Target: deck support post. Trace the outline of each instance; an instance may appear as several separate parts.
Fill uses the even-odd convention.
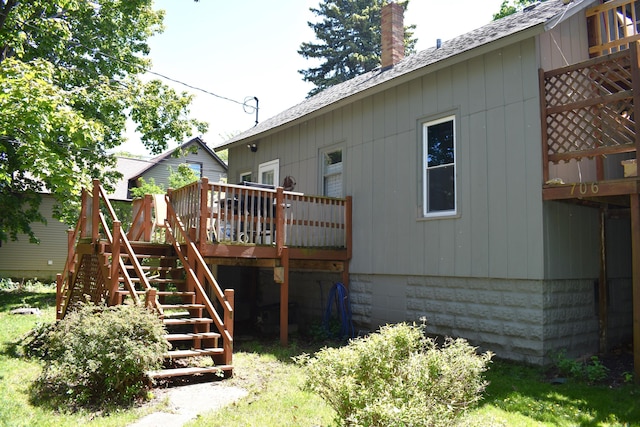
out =
[[[233,311],[235,311],[234,296],[234,289],[224,289],[224,295],[225,299],[231,308],[231,310],[224,308],[224,325],[227,330],[231,336],[233,336],[234,326]],[[223,344],[225,351],[225,359],[224,363],[227,365],[231,365],[232,363],[233,343],[225,339]]]
[[[99,229],[99,217],[100,195],[100,182],[97,178],[93,180],[92,201],[91,224],[92,224],[91,239],[92,243],[98,243]]]
[[[118,276],[118,272],[120,257],[121,224],[120,221],[113,221],[113,233],[112,252],[110,274],[109,304],[111,306],[118,304],[117,294],[119,277]]]
[[[599,332],[599,348],[601,353],[607,353],[608,349],[608,322],[607,273],[606,262],[607,258],[606,249],[606,224],[607,208],[605,204],[600,209],[599,233],[600,237],[600,271],[598,287],[598,310]]]
[[[61,320],[62,315],[61,311],[62,301],[62,292],[63,278],[62,274],[57,273],[56,278],[56,320]]]
[[[632,289],[633,311],[633,342],[634,370],[636,382],[640,382],[640,200],[638,192],[630,195],[631,236],[632,256]]]
[[[197,240],[195,240],[196,244],[199,250],[207,241],[207,224],[209,215],[208,214],[208,197],[209,183],[208,178],[204,177],[201,179],[200,194],[198,232]]]
[[[142,224],[143,230],[143,239],[146,243],[151,241],[152,215],[152,204],[153,196],[147,193],[144,197],[143,208],[142,206],[143,212],[143,220]]]
[[[288,332],[289,310],[289,248],[283,247],[281,254],[281,262],[283,269],[283,279],[280,285],[280,341],[282,346],[288,346]]]

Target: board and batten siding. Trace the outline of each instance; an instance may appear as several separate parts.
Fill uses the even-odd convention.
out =
[[[244,146],[231,149],[230,180],[246,169],[256,172],[260,163],[279,158],[280,176],[293,175],[297,182],[296,191],[312,194],[320,193],[320,151],[327,146],[343,146],[345,194],[353,196],[353,257],[350,268],[351,273],[542,279],[544,272],[541,184],[541,168],[537,46],[533,38],[433,72],[258,140],[258,152],[253,153]],[[422,122],[447,114],[456,114],[457,151],[458,216],[454,218],[421,219],[422,169]]]
[[[40,211],[47,220],[47,224],[33,223],[31,227],[36,235],[40,240],[40,244],[31,244],[27,235],[18,235],[19,240],[3,242],[0,248],[0,277],[8,277],[20,279],[25,278],[54,279],[56,274],[62,273],[67,255],[67,225],[60,222],[52,217],[52,211],[55,199],[50,195],[44,194],[42,198]]]

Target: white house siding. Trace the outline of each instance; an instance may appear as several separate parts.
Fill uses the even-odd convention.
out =
[[[47,225],[39,223],[32,223],[32,229],[40,240],[40,244],[30,244],[27,235],[19,235],[19,241],[4,242],[0,248],[0,277],[7,277],[19,279],[28,278],[49,279],[55,279],[55,275],[63,271],[67,253],[67,231],[69,227],[51,216],[54,200],[51,195],[43,195],[40,210],[47,220]]]

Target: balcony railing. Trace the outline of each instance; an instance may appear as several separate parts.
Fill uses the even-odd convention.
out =
[[[351,198],[342,199],[317,196],[308,196],[301,193],[285,191],[281,188],[273,189],[252,185],[235,185],[219,183],[210,183],[204,178],[200,181],[171,192],[169,196],[176,213],[181,219],[186,228],[196,230],[196,241],[200,244],[251,245],[260,246],[347,249],[350,244],[351,222]]]
[[[587,159],[596,159],[596,174],[593,178],[599,181],[607,176],[603,168],[603,159],[619,154],[636,152],[639,144],[635,118],[640,116],[640,101],[635,100],[639,96],[640,73],[638,66],[638,43],[633,43],[630,48],[616,53],[596,58],[577,64],[549,71],[540,71],[542,127],[543,176],[545,182],[549,180],[549,164]]]
[[[591,8],[586,11],[587,20],[589,31],[589,53],[592,57],[605,55],[629,48],[630,44],[635,41],[640,40],[639,28],[640,12],[640,1],[632,0],[612,0]]]

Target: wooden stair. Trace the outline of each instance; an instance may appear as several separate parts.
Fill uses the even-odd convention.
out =
[[[214,323],[212,314],[207,312],[205,304],[198,303],[196,293],[188,288],[183,268],[170,245],[162,244],[152,244],[145,242],[131,242],[132,247],[146,277],[146,281],[154,288],[158,306],[161,310],[163,323],[168,332],[165,337],[172,347],[165,355],[164,369],[149,372],[150,377],[156,379],[211,374],[217,376],[231,376],[233,367],[225,363],[224,347],[220,346],[221,333],[211,330]],[[133,266],[125,261],[131,280],[138,288],[145,280],[136,276]],[[126,302],[129,292],[124,287],[124,277],[119,277],[121,286],[118,290],[121,304]],[[141,296],[146,294],[146,290],[136,288],[136,293]]]

